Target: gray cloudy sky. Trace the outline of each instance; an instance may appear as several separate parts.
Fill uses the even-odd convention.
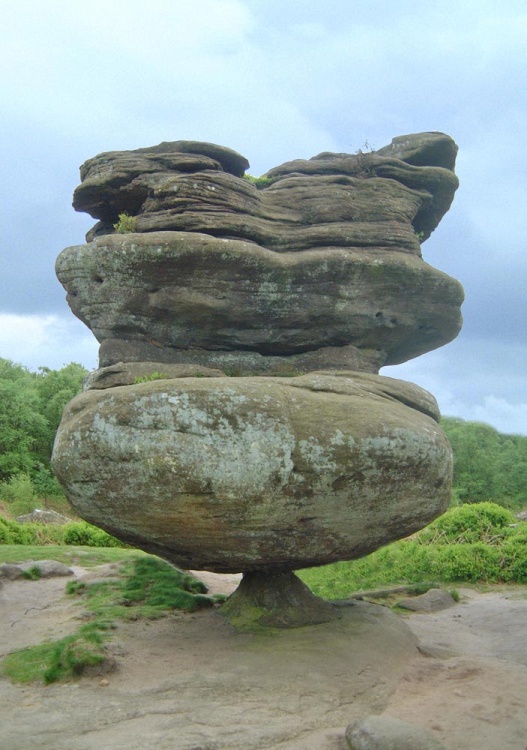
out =
[[[329,150],[354,152],[366,143],[379,149],[397,135],[430,130],[448,132],[460,146],[457,169],[461,184],[451,210],[422,250],[426,261],[462,281],[466,294],[464,331],[454,343],[404,365],[383,370],[384,374],[414,381],[435,393],[444,414],[486,422],[503,431],[527,434],[527,346],[524,298],[527,279],[525,220],[527,213],[527,151],[524,146],[527,129],[527,4],[520,0],[185,0],[1,0],[0,49],[4,72],[0,80],[0,171],[2,224],[0,298],[0,355],[33,368],[79,361],[90,369],[96,367],[97,343],[89,331],[71,315],[53,271],[55,257],[65,246],[81,243],[93,220],[72,210],[71,198],[81,162],[101,151],[131,149],[179,139],[207,140],[234,148],[249,158],[252,174],[259,174],[284,161]]]

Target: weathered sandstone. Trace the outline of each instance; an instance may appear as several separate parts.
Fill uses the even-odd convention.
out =
[[[382,364],[396,364],[447,343],[456,336],[461,326],[460,305],[464,294],[458,282],[427,264],[419,256],[383,249],[356,250],[341,248],[312,249],[299,253],[277,253],[248,242],[215,238],[207,235],[182,231],[103,236],[88,245],[69,247],[60,254],[56,265],[57,275],[68,291],[68,302],[77,316],[86,323],[103,346],[105,366],[122,360],[121,341],[129,348],[125,359],[190,362],[223,368],[219,353],[238,352],[233,366],[249,369],[255,354],[268,360],[262,371],[284,367],[284,362],[273,363],[272,357],[297,357],[290,366],[298,370],[313,369],[313,353],[346,347],[340,367],[378,371]],[[145,344],[155,348],[151,357],[144,354]],[[326,365],[339,367],[337,356]]]
[[[55,445],[53,464],[72,504],[83,518],[130,542],[188,568],[228,572],[276,568],[292,569],[358,557],[420,528],[444,510],[450,494],[451,454],[447,441],[436,422],[437,408],[431,395],[402,381],[356,373],[316,373],[295,378],[181,378],[89,391],[73,400],[66,410]]]

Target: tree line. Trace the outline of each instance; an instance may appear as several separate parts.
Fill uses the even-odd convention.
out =
[[[35,373],[9,360],[0,358],[0,485],[22,475],[30,479],[38,495],[55,494],[60,491],[51,469],[50,462],[54,439],[61,417],[64,406],[82,390],[82,383],[88,372],[80,364],[72,363],[56,371],[43,366]]]
[[[58,370],[42,367],[35,373],[9,360],[0,358],[0,497],[4,486],[22,476],[31,483],[37,496],[43,498],[61,491],[51,471],[50,461],[54,438],[65,405],[82,390],[82,383],[88,372],[81,364],[71,363]],[[485,424],[445,416],[441,423],[453,448],[454,464],[453,505],[491,501],[517,511],[527,506],[527,436],[504,434]]]

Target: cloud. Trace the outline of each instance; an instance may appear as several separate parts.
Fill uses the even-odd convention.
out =
[[[527,385],[524,374],[527,370],[527,343],[520,341],[512,343],[506,340],[499,341],[482,338],[472,338],[462,333],[458,339],[442,348],[398,366],[386,367],[381,370],[382,375],[414,382],[432,393],[438,401],[442,414],[449,416],[455,416],[471,421],[481,421],[492,425],[504,432],[527,434]]]
[[[0,314],[0,357],[11,360],[32,370],[36,370],[42,366],[58,369],[71,362],[77,362],[90,369],[95,369],[97,362],[98,342],[83,324],[74,319],[61,318],[56,315],[39,316],[33,315]]]
[[[401,0],[354,0],[287,0],[119,0],[76,3],[69,0],[9,0],[2,5],[0,60],[9,74],[1,78],[0,181],[3,240],[1,244],[0,305],[3,331],[7,324],[21,336],[2,337],[0,356],[55,367],[76,358],[93,367],[90,334],[71,316],[53,272],[55,257],[66,246],[81,243],[93,220],[70,209],[80,163],[101,151],[131,149],[177,139],[206,140],[235,148],[247,157],[256,176],[284,161],[312,156],[322,151],[357,151],[367,141],[377,149],[399,134],[439,129],[452,135],[460,147],[457,168],[461,184],[451,209],[423,249],[425,261],[463,282],[466,292],[464,331],[455,343],[403,366],[437,394],[444,412],[474,419],[484,415],[503,424],[515,413],[514,425],[527,433],[524,330],[526,261],[524,236],[527,106],[520,95],[527,83],[527,10],[524,0]]]

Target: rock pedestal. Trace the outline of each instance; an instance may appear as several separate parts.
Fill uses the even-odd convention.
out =
[[[240,591],[226,609],[234,620],[251,601],[276,602],[277,587],[299,604],[283,616],[262,614],[262,623],[301,625],[301,610],[334,615],[329,606],[309,604],[289,570],[358,557],[423,527],[448,506],[452,458],[433,396],[411,384],[376,375],[381,365],[401,362],[449,342],[460,331],[462,292],[459,283],[422,261],[421,246],[448,209],[458,182],[453,171],[457,148],[448,135],[429,133],[395,139],[389,147],[367,154],[324,154],[283,164],[255,182],[243,177],[248,161],[229,149],[185,140],[136,151],[101,154],[81,167],[82,184],[75,191],[74,206],[99,219],[84,245],[65,249],[56,262],[72,311],[89,326],[100,342],[100,369],[90,376],[86,392],[67,406],[52,456],[55,469],[77,513],[118,537],[187,568],[246,573]],[[133,233],[120,234],[119,215],[125,213]]]

